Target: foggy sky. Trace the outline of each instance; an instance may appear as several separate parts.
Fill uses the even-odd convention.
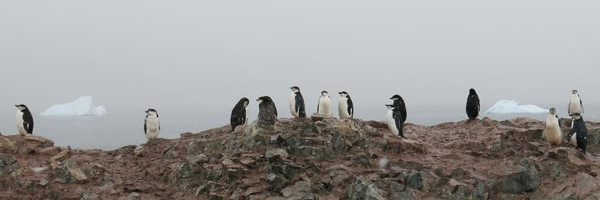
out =
[[[571,89],[578,89],[584,101],[592,103],[599,100],[600,29],[598,25],[600,1],[515,0],[511,1],[380,1],[341,0],[337,1],[252,1],[242,0],[220,1],[18,1],[0,2],[0,114],[14,115],[14,103],[26,103],[36,114],[55,104],[69,102],[82,95],[91,95],[98,104],[106,106],[109,112],[119,109],[143,109],[152,107],[164,110],[207,109],[224,109],[228,113],[242,95],[254,100],[259,96],[269,95],[274,99],[282,116],[288,116],[287,103],[291,85],[299,85],[307,102],[307,113],[313,113],[321,90],[328,90],[337,102],[337,91],[346,90],[354,100],[358,114],[361,105],[382,105],[389,102],[388,98],[397,93],[402,95],[409,106],[458,105],[463,109],[469,88],[474,87],[479,93],[484,109],[501,99],[515,99],[527,104],[567,106]]]

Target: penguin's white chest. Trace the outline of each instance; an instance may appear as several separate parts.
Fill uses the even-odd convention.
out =
[[[394,135],[398,135],[399,134],[399,130],[398,130],[396,125],[395,120],[393,117],[393,112],[392,110],[388,110],[387,115],[387,124],[389,129]]]
[[[571,137],[570,139],[569,139],[571,143],[575,146],[577,146],[577,133],[575,132]]]
[[[146,118],[146,135],[147,139],[153,139],[157,138],[160,131],[160,127],[159,118],[154,116],[150,116]]]
[[[292,116],[297,117],[298,117],[298,112],[296,112],[296,99],[295,101],[296,94],[292,92],[290,96],[290,97],[289,103],[290,109]]]
[[[329,97],[321,97],[319,100],[319,107],[318,114],[328,117],[332,117],[332,113],[331,102]]]
[[[580,102],[581,102],[580,98],[576,95],[572,95],[570,102],[569,109],[569,114],[577,113],[582,114],[582,107]]]
[[[26,134],[26,131],[24,127],[23,112],[22,112],[18,110],[16,113],[16,123],[19,134],[24,135]]]
[[[347,98],[343,97],[340,97],[339,100],[338,109],[339,107],[339,115],[341,119],[351,118],[349,117],[351,117],[349,113],[348,112],[348,107]]]
[[[548,142],[552,144],[559,145],[562,141],[562,131],[560,128],[558,119],[554,116],[550,115],[547,120],[546,122],[546,126],[544,130],[545,136]]]

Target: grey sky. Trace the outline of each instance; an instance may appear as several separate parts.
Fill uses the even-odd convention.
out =
[[[290,85],[299,85],[307,101],[308,113],[314,112],[319,91],[326,89],[337,99],[336,91],[347,90],[357,106],[385,104],[394,93],[402,94],[409,105],[464,105],[469,88],[475,87],[486,107],[501,99],[513,99],[532,104],[556,104],[566,107],[571,89],[579,89],[585,102],[597,102],[599,98],[600,29],[598,25],[600,1],[515,0],[511,1],[376,1],[341,0],[337,1],[249,1],[245,0],[215,1],[19,1],[0,2],[0,83],[2,87],[0,112],[14,114],[14,103],[26,103],[38,113],[54,104],[68,102],[82,95],[90,95],[100,104],[105,105],[110,113],[113,109],[155,107],[160,109],[205,108],[219,108],[223,106],[229,111],[242,95],[254,100],[257,96],[270,95],[276,102],[283,115],[288,116],[287,103]]]

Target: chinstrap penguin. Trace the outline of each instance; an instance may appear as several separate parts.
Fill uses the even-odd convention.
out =
[[[305,105],[303,97],[298,86],[293,86],[289,88],[292,90],[291,93],[289,103],[290,109],[292,116],[297,117],[306,117],[305,109]]]
[[[145,135],[148,140],[155,139],[157,138],[160,131],[160,126],[159,115],[155,109],[149,108],[151,109],[146,110],[146,117],[144,123],[144,129]]]
[[[259,123],[265,123],[269,125],[274,125],[277,120],[277,110],[275,105],[272,99],[268,96],[263,96],[256,99],[259,103],[259,110],[258,117]]]
[[[18,131],[21,136],[25,136],[27,134],[32,134],[33,132],[34,124],[32,115],[28,107],[23,104],[15,105],[16,109],[17,107],[16,116],[16,123]]]
[[[581,98],[580,97],[577,90],[573,90],[572,93],[569,104],[568,108],[568,112],[570,116],[581,115],[584,113],[584,110]]]
[[[340,119],[346,119],[351,118],[353,117],[354,109],[352,100],[348,93],[344,91],[338,93],[340,94],[338,106],[339,110],[338,109],[339,113]]]
[[[318,100],[317,113],[317,114],[321,115],[325,117],[332,117],[333,113],[331,104],[331,100],[329,95],[327,91],[323,91],[322,90],[321,95]]]
[[[387,124],[390,131],[395,135],[402,138],[405,138],[403,134],[403,124],[401,112],[400,108],[396,105],[390,104],[386,104],[386,105],[388,109],[387,116]]]
[[[469,94],[467,99],[466,108],[466,112],[469,119],[472,120],[477,118],[479,114],[480,110],[480,101],[478,95],[474,89],[472,87],[469,91]]]
[[[567,137],[569,141],[573,144],[579,149],[581,149],[584,154],[586,154],[587,140],[588,132],[584,121],[582,116],[574,116],[572,122],[572,128]]]
[[[232,110],[230,120],[232,131],[234,131],[237,126],[242,125],[246,125],[248,121],[248,114],[249,114],[247,106],[249,105],[249,99],[245,97],[242,97],[234,107]]]
[[[556,109],[552,107],[549,111],[548,117],[547,117],[545,129],[544,128],[543,134],[548,142],[552,145],[560,145],[562,141],[562,132],[560,123],[560,119],[556,113]]]
[[[404,123],[406,121],[407,117],[407,112],[405,103],[403,99],[400,95],[397,94],[393,96],[389,99],[393,100],[393,105],[399,108],[402,118],[402,123]]]

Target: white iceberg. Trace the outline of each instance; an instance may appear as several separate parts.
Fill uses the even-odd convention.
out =
[[[56,105],[52,106],[44,111],[39,115],[50,116],[100,116],[108,114],[106,110],[103,106],[94,107],[92,97],[88,96],[82,96],[70,103]]]
[[[512,100],[500,100],[487,110],[485,113],[490,114],[512,114],[533,113],[543,113],[548,112],[548,109],[545,109],[535,105],[519,105],[518,106],[519,102]]]

